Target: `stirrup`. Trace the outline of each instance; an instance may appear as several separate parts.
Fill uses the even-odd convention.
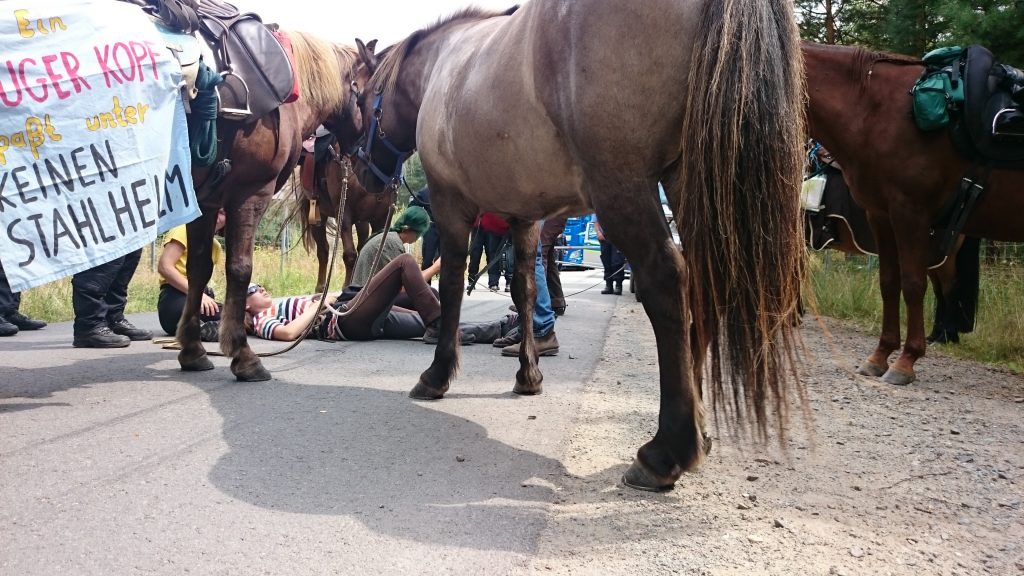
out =
[[[220,108],[219,111],[221,115],[230,120],[246,120],[252,116],[249,100],[250,91],[245,80],[231,69],[228,69],[221,73],[222,80],[226,81],[229,76],[235,78],[240,82],[245,95],[245,109],[233,108]],[[218,101],[222,101],[219,90],[219,86],[214,87]]]

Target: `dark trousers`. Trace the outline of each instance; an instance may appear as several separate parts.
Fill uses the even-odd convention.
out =
[[[558,217],[545,220],[542,226],[540,237],[542,261],[545,267],[546,280],[552,307],[556,309],[565,307],[566,303],[560,277],[558,265],[558,251],[553,250],[559,237],[563,234],[568,217]]]
[[[9,314],[13,314],[19,311],[20,303],[20,292],[12,292],[11,288],[4,271],[2,265],[0,265],[0,317],[5,317]]]
[[[421,269],[428,269],[440,255],[440,239],[436,224],[432,224],[422,237],[421,254],[422,258]]]
[[[626,262],[624,254],[610,242],[606,240],[600,240],[600,256],[604,272],[604,280],[610,284],[614,282],[621,285],[625,277],[624,267]]]
[[[345,304],[342,309],[348,312],[344,317],[337,319],[337,326],[347,340],[370,340],[383,337],[387,326],[398,331],[397,319],[388,320],[396,299],[404,288],[424,326],[439,318],[441,313],[440,304],[431,289],[422,278],[422,274],[413,257],[408,254],[402,254],[378,271],[362,289],[357,299]],[[404,309],[396,309],[394,313],[411,312]]]
[[[500,259],[502,258],[501,248],[504,237],[475,227],[473,232],[468,266],[469,280],[470,284],[474,284],[478,277],[480,269],[480,262],[482,254],[486,254],[488,265],[487,271],[488,275],[488,287],[497,287],[502,274]]]
[[[184,310],[187,295],[169,284],[163,284],[160,290],[157,310],[160,324],[165,333],[172,336],[176,334],[177,326]],[[211,316],[200,313],[200,322],[220,321],[220,307],[218,312]],[[212,290],[208,286],[204,291],[212,298],[216,298]]]
[[[75,335],[82,335],[98,327],[117,322],[124,318],[124,312],[128,295],[128,286],[140,261],[142,250],[138,250],[72,276],[72,302],[75,314],[74,331]]]

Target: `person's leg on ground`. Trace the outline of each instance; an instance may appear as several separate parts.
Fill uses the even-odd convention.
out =
[[[345,338],[353,340],[367,340],[380,337],[382,325],[400,291],[404,288],[415,306],[425,325],[429,326],[440,317],[440,305],[430,288],[423,279],[420,270],[411,254],[403,254],[393,260],[371,278],[355,301],[355,306],[348,309],[346,315],[337,322]]]
[[[485,233],[478,228],[474,228],[471,237],[469,255],[467,294],[469,294],[474,288],[478,278],[480,266],[480,262],[485,246]]]
[[[613,253],[615,248],[608,240],[600,240],[600,257],[603,269],[603,276],[606,286],[601,292],[601,294],[614,294],[614,286],[612,277],[614,272],[613,263]]]

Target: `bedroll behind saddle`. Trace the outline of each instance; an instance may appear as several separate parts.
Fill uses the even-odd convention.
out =
[[[966,51],[963,61],[963,73],[965,97],[963,110],[953,125],[953,140],[960,152],[970,159],[997,168],[1024,169],[1024,112],[1020,103],[1014,100],[1014,88],[1019,96],[1023,87],[1017,83],[1024,81],[1024,74],[1012,67],[996,62],[991,52],[981,46],[971,45]]]
[[[215,56],[218,71],[223,75],[224,81],[217,88],[220,99],[220,114],[229,119],[247,121],[256,120],[293,98],[295,77],[289,54],[256,14],[239,12],[235,6],[219,0],[204,0],[198,7],[201,34]]]

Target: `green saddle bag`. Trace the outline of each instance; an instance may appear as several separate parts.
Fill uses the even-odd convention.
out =
[[[931,131],[944,128],[950,124],[951,113],[961,109],[964,101],[964,84],[961,74],[961,57],[964,51],[959,46],[936,49],[926,54],[923,59],[927,69],[917,81],[911,91],[913,103],[913,112],[916,125],[923,131]]]

